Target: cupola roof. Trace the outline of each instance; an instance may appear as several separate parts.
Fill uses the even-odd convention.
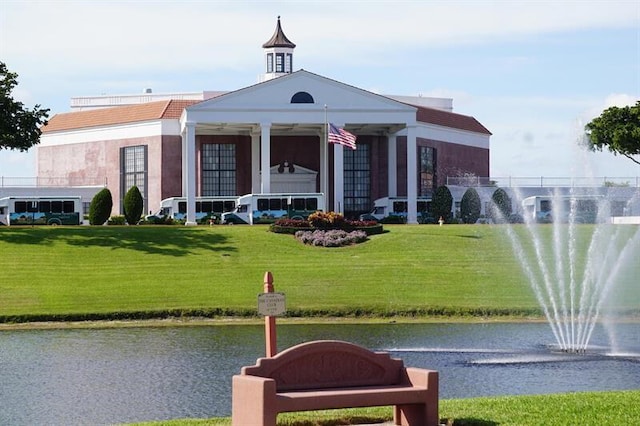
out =
[[[290,48],[294,48],[297,46],[287,38],[282,29],[280,21],[280,16],[278,16],[277,26],[274,33],[270,39],[262,45],[263,48],[284,47]]]

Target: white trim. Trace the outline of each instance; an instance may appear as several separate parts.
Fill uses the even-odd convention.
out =
[[[195,135],[196,131],[196,123],[192,122],[186,122],[184,126],[185,130],[183,137],[183,157],[185,160],[183,164],[187,167],[183,171],[183,180],[186,176],[186,194],[182,194],[187,198],[187,218],[184,225],[191,226],[197,225],[195,213],[196,181],[196,169],[197,165],[196,160]]]
[[[261,188],[260,165],[260,132],[252,132],[251,135],[251,192],[254,193],[259,193]]]
[[[339,144],[332,144],[334,155],[334,186],[333,190],[334,200],[334,204],[333,211],[337,213],[344,213],[344,146]],[[343,127],[343,125],[336,125],[339,127]]]
[[[406,168],[407,182],[407,223],[412,224],[417,224],[417,160],[416,126],[407,126],[407,164]]]
[[[397,132],[392,134],[388,135],[388,192],[389,197],[393,197],[397,195]]]
[[[85,128],[45,133],[41,135],[41,143],[37,146],[53,146],[95,142],[109,140],[119,140],[146,137],[171,136],[180,136],[180,122],[176,119],[164,119],[143,122],[129,123],[120,125],[104,126],[92,128]]]
[[[484,134],[431,124],[420,122],[416,122],[416,137],[419,138],[439,141],[454,144],[467,146],[486,149],[490,149],[490,134]],[[407,132],[406,128],[399,131],[396,135],[406,136]]]
[[[271,193],[270,177],[271,179],[270,173],[264,173],[263,171],[270,170],[270,155],[271,142],[270,137],[271,123],[265,122],[260,124],[261,135],[260,139],[261,155],[261,193]]]

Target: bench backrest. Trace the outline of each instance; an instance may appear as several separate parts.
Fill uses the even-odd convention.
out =
[[[285,350],[270,358],[259,358],[255,366],[247,366],[242,368],[242,374],[275,379],[277,391],[316,389],[368,386],[391,385],[400,383],[402,375],[403,361],[399,359],[391,358],[387,352],[373,352],[360,346],[347,342],[332,340],[323,340],[303,343]]]

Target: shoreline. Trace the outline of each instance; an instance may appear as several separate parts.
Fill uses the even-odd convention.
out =
[[[216,326],[259,325],[264,325],[264,318],[249,318],[227,317],[214,318],[194,317],[167,318],[132,320],[98,320],[76,321],[44,321],[13,323],[0,323],[0,331],[75,329],[99,329],[132,328],[190,327]],[[397,316],[399,317],[297,317],[293,318],[287,317],[277,318],[279,325],[342,323],[357,324],[392,324],[421,323],[541,323],[548,322],[544,317],[495,316],[475,317],[464,316],[410,317]],[[617,323],[640,323],[640,316],[627,316],[629,317],[599,319],[598,322],[609,321]]]

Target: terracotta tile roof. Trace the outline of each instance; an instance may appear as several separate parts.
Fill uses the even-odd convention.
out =
[[[54,115],[42,129],[43,133],[78,129],[164,119],[179,119],[184,109],[201,101],[189,100],[166,100],[135,105],[131,105],[64,113]],[[417,107],[417,121],[469,131],[491,135],[491,132],[487,129],[473,117],[426,107]]]
[[[54,115],[42,129],[43,133],[111,125],[165,119],[179,119],[182,113],[185,108],[198,102],[194,100],[166,100],[135,105],[131,105],[64,113]]]
[[[423,107],[419,106],[416,119],[421,122],[433,124],[462,130],[491,135],[492,133],[473,117],[427,107]]]

